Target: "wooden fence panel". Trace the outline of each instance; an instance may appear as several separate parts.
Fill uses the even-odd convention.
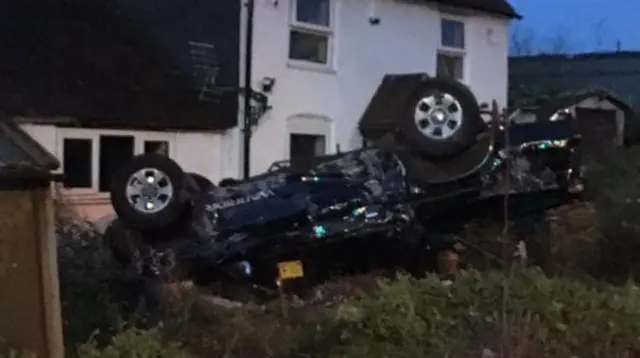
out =
[[[56,240],[54,236],[53,205],[49,186],[42,184],[36,187],[8,188],[0,187],[0,352],[9,348],[25,352],[32,352],[40,358],[62,358],[64,354],[62,335],[57,268]]]

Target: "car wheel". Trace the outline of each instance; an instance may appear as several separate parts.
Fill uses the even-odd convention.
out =
[[[183,215],[186,209],[189,197],[186,187],[186,176],[178,164],[166,156],[155,154],[143,154],[133,158],[114,174],[110,191],[112,204],[120,220],[128,227],[140,230],[157,230],[165,228],[177,222]]]
[[[410,146],[422,155],[430,159],[457,155],[472,146],[476,141],[479,134],[483,131],[485,126],[480,114],[480,110],[477,100],[468,87],[456,81],[440,78],[430,78],[421,83],[418,88],[408,97],[400,125],[400,134],[409,142]]]

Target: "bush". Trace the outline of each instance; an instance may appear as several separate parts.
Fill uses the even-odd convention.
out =
[[[79,358],[104,357],[278,357],[411,358],[446,357],[458,358],[490,356],[489,352],[504,358],[626,357],[640,354],[640,292],[633,284],[617,287],[602,283],[590,285],[567,279],[548,278],[539,270],[514,269],[512,273],[467,271],[455,282],[443,282],[433,276],[420,280],[404,276],[379,281],[378,287],[353,293],[335,306],[308,304],[298,307],[289,307],[288,317],[282,315],[277,303],[264,309],[248,306],[232,309],[198,305],[188,298],[175,306],[179,311],[161,326],[147,330],[129,328],[121,331],[105,346],[92,341],[77,348]]]
[[[92,224],[82,219],[72,211],[70,207],[63,202],[58,202],[56,208],[56,232],[58,243],[58,265],[64,337],[67,350],[72,353],[75,347],[90,340],[102,344],[108,342],[111,336],[119,332],[125,321],[130,325],[149,326],[149,317],[144,310],[143,291],[145,283],[136,275],[115,262],[103,236],[96,231]]]
[[[611,286],[591,287],[569,280],[548,278],[538,271],[518,270],[511,277],[498,272],[485,273],[468,272],[453,284],[447,285],[434,278],[416,280],[406,277],[382,282],[379,290],[373,294],[347,300],[323,320],[298,332],[292,354],[298,357],[408,357],[479,357],[484,352],[496,352],[502,357],[627,357],[640,353],[640,342],[636,339],[640,334],[640,297],[634,286],[616,288]]]
[[[175,343],[165,343],[159,329],[155,328],[148,330],[142,330],[135,328],[130,328],[114,336],[111,340],[110,344],[103,348],[94,341],[79,346],[77,351],[79,358],[123,358],[138,357],[161,358],[189,358],[190,356],[181,349],[179,344]]]
[[[111,260],[111,256],[105,247],[100,236],[90,228],[74,225],[58,231],[58,257],[61,303],[66,346],[71,347],[88,340],[98,330],[106,334],[117,322],[117,311],[116,306],[111,304],[109,288],[107,282],[120,274]]]

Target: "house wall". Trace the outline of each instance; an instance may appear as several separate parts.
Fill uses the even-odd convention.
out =
[[[334,65],[324,68],[319,68],[289,61],[288,56],[291,0],[256,0],[253,43],[254,47],[252,72],[255,89],[263,77],[275,77],[276,83],[269,98],[272,108],[261,120],[252,138],[251,169],[252,175],[264,171],[273,161],[287,159],[289,155],[289,133],[307,131],[326,134],[327,152],[333,152],[338,145],[342,151],[360,147],[362,140],[357,129],[357,124],[367,104],[385,74],[394,73],[424,72],[435,75],[437,51],[440,39],[440,13],[435,6],[422,3],[411,3],[388,0],[334,0],[335,24],[333,38]],[[480,13],[463,11],[453,17],[465,21],[466,51],[464,80],[482,103],[496,99],[501,107],[507,104],[507,54],[508,20]],[[380,25],[371,25],[368,18],[373,15],[379,17]],[[234,166],[240,175],[240,162],[235,162]],[[241,137],[236,133],[236,141]]]
[[[133,135],[139,138],[160,138],[170,140],[170,156],[179,163],[186,172],[194,172],[204,176],[215,182],[219,181],[224,173],[223,167],[225,163],[223,159],[224,135],[220,133],[186,132],[165,132],[147,131],[78,129],[74,128],[63,128],[52,125],[46,125],[27,123],[22,123],[21,127],[30,135],[60,160],[63,166],[62,148],[61,144],[64,137],[95,138],[101,134],[120,135]],[[91,220],[95,220],[113,213],[108,193],[100,193],[96,190],[62,190],[69,203],[75,207],[80,214]],[[94,154],[94,163],[98,160]]]

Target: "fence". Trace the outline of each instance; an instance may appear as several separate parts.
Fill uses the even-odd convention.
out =
[[[48,172],[28,167],[0,167],[0,357],[3,352],[29,352],[29,356],[43,358],[62,358],[64,354],[57,270],[56,242],[54,234],[53,205],[51,191],[51,177]]]

